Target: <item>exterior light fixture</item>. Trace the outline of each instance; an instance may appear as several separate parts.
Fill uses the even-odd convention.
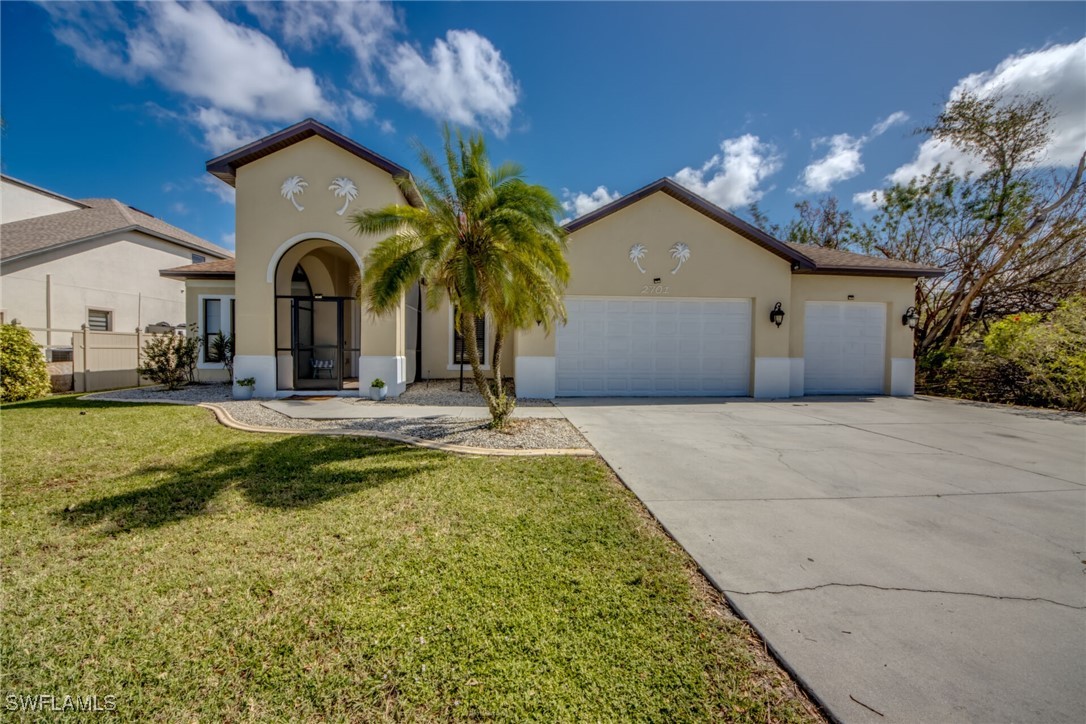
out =
[[[915,306],[910,306],[902,316],[902,324],[912,329],[916,328],[920,319],[919,314]]]
[[[782,310],[782,302],[777,302],[770,314],[770,320],[779,328],[782,324],[786,313]]]
[[[314,294],[314,299],[320,300],[324,298],[322,297],[325,296],[321,293],[318,293]]]

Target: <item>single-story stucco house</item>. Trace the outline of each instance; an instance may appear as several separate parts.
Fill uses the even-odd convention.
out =
[[[117,332],[151,331],[185,323],[184,283],[160,274],[162,267],[231,258],[229,251],[118,200],[103,198],[73,199],[2,174],[0,186],[0,322],[17,321],[30,330],[51,359],[71,350],[72,334],[85,326],[92,331]]]
[[[513,333],[510,369],[520,397],[709,395],[767,398],[823,394],[912,394],[914,389],[913,332],[903,318],[914,303],[917,278],[941,275],[941,270],[916,264],[782,242],[665,178],[567,224],[571,278],[565,299],[570,321],[548,337],[539,327]],[[236,333],[235,377],[255,377],[257,395],[283,396],[316,390],[350,394],[379,377],[388,383],[390,395],[399,395],[412,380],[457,377],[462,362],[451,309],[419,310],[418,287],[409,291],[395,312],[376,319],[355,301],[352,281],[377,239],[358,237],[347,224],[349,211],[422,201],[393,182],[410,172],[320,123],[307,120],[207,162],[208,171],[236,189],[236,258],[164,269],[162,275],[186,281],[189,320],[208,332]],[[203,379],[225,379],[221,364],[200,360]],[[488,359],[493,329],[485,322],[479,333]]]

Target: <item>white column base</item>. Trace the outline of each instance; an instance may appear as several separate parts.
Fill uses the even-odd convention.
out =
[[[274,355],[236,355],[234,359],[234,380],[250,377],[254,377],[256,382],[253,392],[254,396],[261,397],[274,397],[277,389],[276,370],[276,359]],[[234,390],[239,389],[235,383]]]
[[[770,398],[787,398],[790,393],[791,367],[790,358],[772,357],[756,357],[755,362],[753,397],[761,399]]]
[[[890,373],[890,396],[911,396],[915,394],[915,362],[913,358],[892,358]]]
[[[405,356],[380,356],[360,355],[359,360],[359,396],[368,396],[370,384],[375,378],[380,378],[387,384],[389,397],[397,397],[405,391],[406,387],[407,360]]]
[[[517,396],[522,398],[545,399],[554,399],[556,395],[556,359],[552,356],[516,356],[515,361],[515,384]]]
[[[803,358],[790,358],[790,376],[789,395],[792,397],[800,397],[804,396],[804,373],[805,371]]]

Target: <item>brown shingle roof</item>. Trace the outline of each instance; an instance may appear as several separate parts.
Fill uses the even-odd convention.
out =
[[[230,257],[229,251],[143,212],[128,206],[114,199],[82,199],[77,203],[84,204],[85,208],[7,223],[0,226],[0,258],[10,260],[102,236],[113,232],[135,230],[217,257]]]
[[[923,265],[806,245],[783,242],[696,194],[669,178],[663,178],[657,181],[567,223],[564,228],[571,233],[658,192],[664,193],[788,261],[795,273],[852,274],[878,276],[892,276],[935,277],[944,275],[943,270]]]
[[[180,279],[191,278],[210,278],[229,279],[235,277],[235,259],[231,258],[196,264],[186,265],[159,271],[161,276]]]
[[[787,246],[804,254],[816,263],[812,273],[837,273],[854,274],[875,273],[886,276],[914,276],[935,277],[944,275],[944,271],[938,268],[912,262],[860,254],[847,251],[791,242],[784,242]]]

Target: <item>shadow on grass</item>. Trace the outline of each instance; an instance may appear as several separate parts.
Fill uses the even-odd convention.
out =
[[[240,490],[247,499],[260,506],[280,509],[303,508],[377,487],[415,474],[423,469],[432,470],[448,463],[447,456],[427,450],[374,440],[297,436],[270,442],[256,441],[234,444],[191,459],[181,464],[148,466],[114,481],[120,482],[152,475],[162,481],[151,487],[88,501],[55,513],[61,520],[74,525],[88,526],[107,520],[112,521],[117,531],[156,527],[205,513],[213,499],[226,489]]]

